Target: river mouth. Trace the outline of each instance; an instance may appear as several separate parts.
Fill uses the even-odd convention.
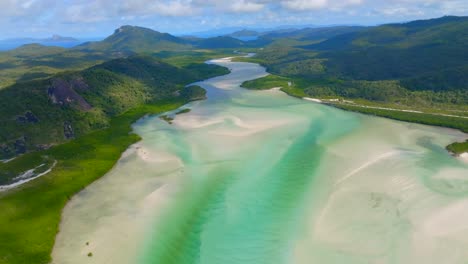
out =
[[[61,264],[74,263],[196,263],[205,264],[228,263],[439,263],[466,264],[468,243],[468,166],[447,154],[443,146],[464,136],[456,131],[369,117],[290,97],[279,91],[248,91],[239,87],[242,82],[266,75],[265,69],[256,64],[237,62],[224,59],[210,62],[231,68],[231,74],[196,83],[207,90],[208,100],[191,103],[183,107],[192,109],[189,113],[177,115],[171,125],[155,116],[143,118],[134,125],[134,130],[143,140],[127,150],[113,170],[78,194],[66,206],[53,254],[53,263]]]

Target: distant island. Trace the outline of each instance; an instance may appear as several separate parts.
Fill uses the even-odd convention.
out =
[[[0,50],[9,50],[14,49],[23,45],[30,44],[39,44],[47,46],[57,46],[67,48],[76,46],[88,40],[82,40],[72,37],[62,36],[55,34],[51,36],[46,38],[31,38],[27,37],[23,38],[12,38],[0,40]]]
[[[31,43],[56,42],[78,42],[79,40],[75,38],[71,37],[60,36],[60,35],[55,34],[50,37],[46,38],[12,38],[8,39],[0,40],[0,42],[20,42]]]

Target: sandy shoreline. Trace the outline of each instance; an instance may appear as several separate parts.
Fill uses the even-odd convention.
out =
[[[304,100],[310,101],[318,103],[323,103],[323,101],[319,99],[307,97],[303,97]]]

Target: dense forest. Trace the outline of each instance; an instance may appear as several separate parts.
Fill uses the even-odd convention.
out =
[[[186,68],[173,66],[149,56],[133,56],[126,58],[112,60],[82,71],[61,73],[47,79],[19,83],[0,91],[0,97],[9,99],[0,101],[0,127],[0,158],[7,158],[31,150],[39,150],[108,126],[111,117],[118,115],[132,108],[159,100],[174,98],[181,96],[197,98],[198,94],[187,90],[196,89],[191,87],[183,88],[187,84],[214,76],[227,73],[227,69],[218,66],[205,64],[191,64]]]
[[[444,17],[443,18],[399,24],[392,24],[375,27],[354,29],[354,32],[343,33],[320,42],[308,45],[269,45],[250,60],[265,65],[270,73],[289,78],[295,83],[295,87],[303,90],[305,94],[314,97],[322,97],[335,96],[347,98],[359,98],[378,102],[427,107],[441,104],[468,105],[468,54],[465,47],[468,42],[468,17]]]

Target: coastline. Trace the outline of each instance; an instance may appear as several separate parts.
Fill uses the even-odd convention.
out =
[[[313,98],[298,94],[283,87],[261,88],[249,88],[241,85],[242,88],[252,90],[279,90],[292,97],[315,103],[323,104],[325,105],[343,110],[369,115],[377,116],[389,119],[405,122],[452,129],[458,130],[466,135],[465,142],[461,142],[457,141],[450,144],[445,147],[446,151],[456,158],[468,163],[468,147],[464,146],[468,144],[468,125],[452,126],[441,122],[437,123],[425,120],[418,120],[418,117],[424,116],[425,117],[430,116],[440,118],[453,118],[468,119],[468,117],[464,117],[451,115],[425,113],[420,111],[405,109],[397,109],[382,107],[374,107],[355,105],[340,104],[338,99],[332,99],[326,100],[317,98]],[[393,113],[404,114],[401,116],[397,116]]]
[[[21,237],[22,239],[3,241],[0,237],[0,254],[7,263],[49,263],[51,259],[51,254],[60,225],[63,208],[73,196],[103,176],[115,166],[122,155],[130,146],[140,141],[140,136],[131,133],[132,129],[131,125],[141,118],[148,114],[157,114],[177,109],[189,102],[184,101],[170,101],[160,102],[156,105],[145,105],[129,111],[113,119],[109,128],[93,132],[68,143],[57,146],[42,153],[53,156],[57,163],[53,170],[20,186],[0,193],[0,211],[5,212],[0,215],[0,232],[6,240],[9,237]],[[11,163],[23,161],[38,154],[33,153],[23,155]],[[28,241],[28,246],[24,245],[22,241]],[[21,221],[14,221],[10,219],[21,219]]]

